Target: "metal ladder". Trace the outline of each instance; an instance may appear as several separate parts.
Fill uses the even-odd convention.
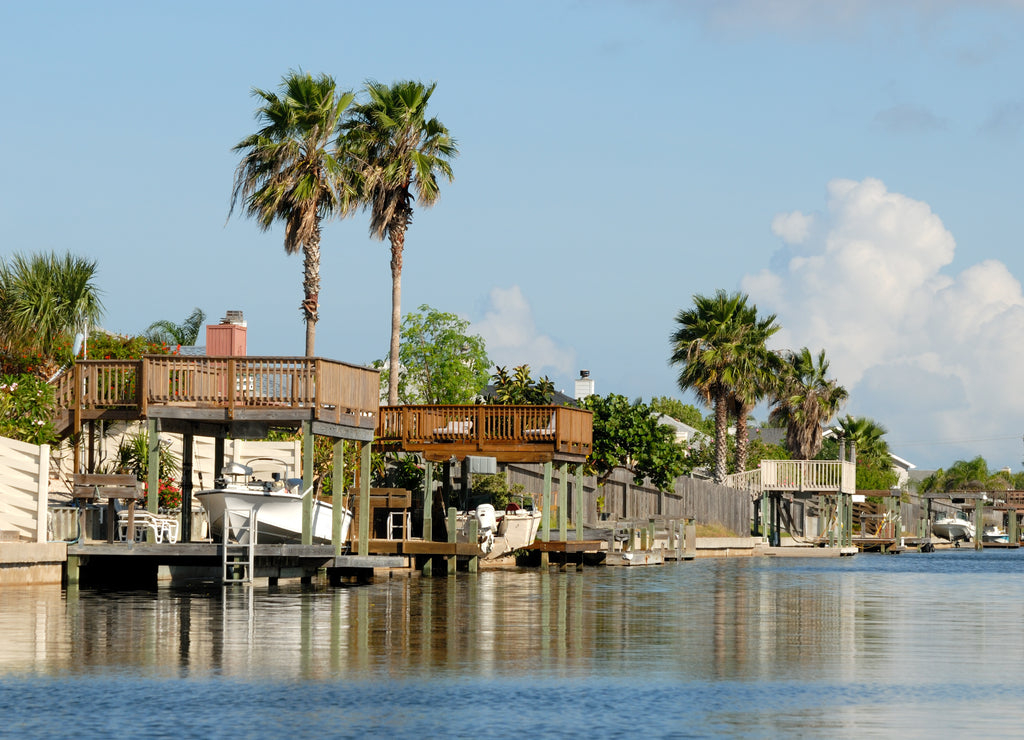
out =
[[[256,539],[256,508],[231,510],[226,508],[223,515],[222,534],[222,584],[251,583],[253,579]],[[245,524],[240,526],[231,526],[233,521],[232,514],[240,519],[244,517]],[[231,532],[235,534],[232,542]]]

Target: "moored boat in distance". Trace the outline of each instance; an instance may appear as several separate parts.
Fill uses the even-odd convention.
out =
[[[215,540],[221,539],[226,525],[230,539],[248,543],[250,527],[255,519],[257,544],[293,544],[302,542],[302,515],[304,495],[310,495],[310,491],[302,492],[302,480],[295,478],[287,479],[275,473],[270,481],[252,479],[252,467],[232,462],[224,466],[223,475],[233,477],[232,482],[222,477],[215,482],[215,488],[201,491],[195,494],[208,513],[211,533]],[[312,543],[317,544],[328,544],[332,542],[333,505],[314,500],[312,523]],[[342,509],[341,541],[346,542],[353,513],[347,509]]]
[[[1009,543],[1009,538],[1008,533],[997,526],[992,525],[984,529],[982,538],[983,542],[1004,543]]]
[[[935,536],[946,540],[952,543],[961,541],[974,540],[976,533],[974,523],[961,516],[949,516],[940,518],[934,521],[932,525],[932,531]]]

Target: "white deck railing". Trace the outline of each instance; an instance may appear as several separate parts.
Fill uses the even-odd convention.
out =
[[[761,460],[759,469],[729,476],[724,483],[729,486],[757,493],[765,491],[808,492],[830,493],[831,492],[853,494],[856,490],[856,465],[852,462],[836,460]]]

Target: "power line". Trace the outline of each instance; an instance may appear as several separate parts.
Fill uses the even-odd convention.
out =
[[[890,448],[897,446],[903,447],[908,446],[939,445],[949,445],[971,443],[996,441],[1017,440],[1021,439],[1021,435],[1010,435],[1008,436],[1003,436],[975,438],[936,440],[912,441],[908,442],[900,441],[888,441]]]

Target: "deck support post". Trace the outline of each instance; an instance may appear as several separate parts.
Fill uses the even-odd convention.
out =
[[[541,530],[541,540],[545,542],[550,542],[550,510],[552,503],[552,462],[547,460],[544,464],[543,485],[542,511]]]
[[[314,437],[311,421],[303,421],[301,426],[302,432],[302,468],[303,472],[302,511],[302,534],[301,541],[303,545],[312,545],[312,539],[313,499],[314,469],[313,463],[314,459]]]
[[[66,586],[77,586],[80,582],[80,573],[81,557],[74,555],[68,555],[66,562]]]
[[[1009,543],[1015,545],[1019,544],[1018,522],[1016,509],[1008,509],[1006,513],[1007,515],[1007,531]]]
[[[148,465],[147,474],[147,510],[155,515],[158,511],[159,501],[159,454],[160,450],[159,423],[158,419],[150,418],[147,422]],[[155,542],[155,536],[151,529],[147,528],[147,541],[151,543]]]
[[[468,524],[468,542],[473,543],[479,541],[479,523],[475,517],[469,517]],[[473,573],[478,573],[479,556],[475,555],[470,557],[468,564],[468,572]]]
[[[974,544],[975,550],[979,551],[983,549],[983,533],[984,529],[983,506],[983,499],[979,496],[975,501],[975,515],[974,519],[975,531],[975,540]]]
[[[360,487],[359,512],[358,555],[363,556],[369,556],[370,524],[370,488],[371,442],[363,442],[361,446],[360,465]]]
[[[158,419],[150,418],[147,422],[148,462],[147,485],[147,510],[157,514],[159,498],[159,452],[160,448],[159,429]]]
[[[186,543],[192,541],[192,512],[194,445],[194,434],[191,424],[187,433],[183,435],[183,443],[181,463],[181,520],[179,541]]]
[[[223,475],[225,441],[223,436],[218,436],[214,438],[214,452],[213,469],[214,481]]]
[[[762,491],[759,503],[760,509],[760,531],[763,544],[767,544],[769,540],[769,505],[768,494]],[[819,507],[819,512],[822,510]]]
[[[332,453],[332,543],[335,556],[339,556],[344,545],[341,534],[343,525],[344,511],[344,461],[345,443],[344,439],[337,439],[333,442]]]
[[[448,543],[453,546],[453,551],[451,555],[446,556],[446,576],[456,576],[457,556],[454,552],[454,546],[457,541],[457,509],[454,507],[449,507],[447,514],[447,521]]]
[[[584,517],[585,511],[584,506],[586,497],[584,492],[582,463],[576,466],[574,488],[576,531],[576,539],[581,542],[584,538]]]
[[[567,541],[568,498],[568,463],[561,463],[559,470],[559,498],[558,515],[559,541],[563,542]]]
[[[433,507],[434,493],[433,489],[434,479],[434,464],[428,460],[425,464],[424,494],[423,513],[423,524],[422,537],[424,541],[428,542],[432,541],[433,529]],[[424,575],[430,575],[425,572]]]
[[[852,494],[844,493],[845,505],[846,518],[845,523],[845,547],[853,547],[853,501]]]

